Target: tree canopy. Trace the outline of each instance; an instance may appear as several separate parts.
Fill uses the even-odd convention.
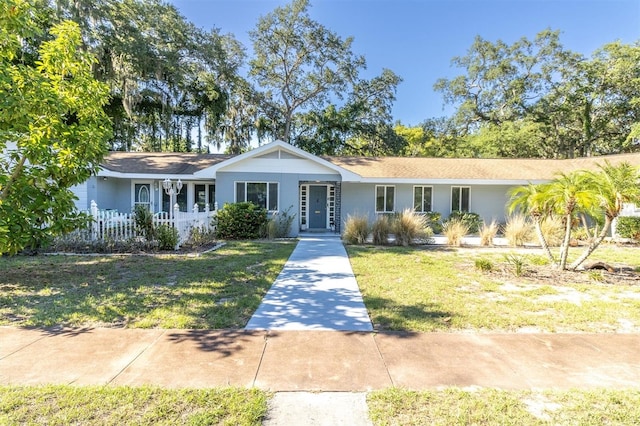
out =
[[[523,38],[510,45],[500,41],[493,43],[477,36],[467,55],[453,58],[452,63],[463,70],[463,74],[451,79],[440,79],[433,87],[443,94],[445,101],[456,106],[456,112],[450,119],[471,149],[472,155],[485,156],[567,158],[634,151],[640,148],[632,134],[640,119],[640,41],[630,46],[617,42],[606,44],[589,58],[567,50],[561,45],[558,31],[544,30],[533,41]]]
[[[110,121],[102,108],[108,101],[108,86],[93,79],[92,70],[96,58],[80,49],[82,41],[79,26],[67,20],[53,26],[46,35],[39,26],[37,10],[26,0],[0,0],[0,144],[0,253],[15,253],[26,247],[36,247],[42,242],[53,236],[76,228],[83,218],[75,211],[74,196],[69,187],[85,181],[94,173],[107,149],[106,142],[110,135]],[[23,41],[46,39],[33,51]]]

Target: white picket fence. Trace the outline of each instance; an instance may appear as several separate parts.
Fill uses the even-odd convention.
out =
[[[143,236],[135,225],[134,213],[121,213],[110,210],[100,210],[96,202],[92,201],[89,213],[92,219],[89,227],[86,231],[84,237],[93,241],[107,240],[116,241],[122,241]],[[190,212],[179,212],[179,205],[175,204],[172,216],[166,212],[158,213],[153,216],[153,223],[154,227],[166,225],[177,229],[179,238],[178,246],[184,244],[188,239],[193,228],[198,228],[208,231],[214,229],[213,221],[217,212],[217,205],[212,211],[207,204],[205,210],[200,212],[197,203]]]

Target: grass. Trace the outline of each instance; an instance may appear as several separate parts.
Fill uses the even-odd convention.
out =
[[[443,390],[416,392],[393,388],[385,390],[373,392],[368,395],[368,402],[371,420],[377,425],[524,425],[640,425],[640,390],[609,390],[603,389],[590,391],[582,390],[560,391],[505,391],[489,389],[473,390],[464,390],[453,388]]]
[[[505,261],[505,254],[514,253],[511,249],[473,249],[348,246],[347,250],[366,305],[375,327],[380,330],[422,331],[515,331],[534,328],[540,331],[559,332],[607,332],[619,331],[623,324],[631,322],[640,328],[640,286],[614,285],[589,280],[586,272],[587,282],[563,283],[546,278],[542,284],[528,276],[525,265],[537,263],[526,258],[521,278],[514,276],[513,266]],[[603,246],[593,257],[608,262],[625,263],[635,268],[640,267],[640,248]],[[501,268],[503,272],[487,273],[475,267],[475,259],[490,263],[493,271]]]
[[[279,273],[295,245],[291,242],[231,242],[219,250],[197,257],[167,255],[155,256],[64,256],[10,257],[0,258],[0,325],[29,326],[121,326],[135,328],[189,328],[204,329],[239,328],[244,326]]]
[[[73,424],[92,425],[171,425],[180,424],[203,425],[207,424],[226,425],[259,425],[266,414],[268,394],[256,389],[244,389],[232,388],[197,390],[167,390],[150,387],[79,387],[71,386],[11,387],[0,386],[0,424],[7,425],[30,424],[65,425]]]

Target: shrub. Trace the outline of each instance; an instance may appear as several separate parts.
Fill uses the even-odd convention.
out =
[[[166,225],[160,225],[156,230],[156,234],[158,242],[158,248],[161,250],[175,250],[176,247],[179,241],[179,235],[177,229],[173,227]]]
[[[346,221],[343,236],[344,241],[349,244],[364,244],[366,241],[369,233],[369,229],[368,220],[366,216],[353,216],[349,215]]]
[[[391,223],[391,229],[395,236],[395,241],[397,245],[407,246],[413,243],[418,237],[426,235],[427,221],[425,217],[417,213],[411,209],[405,209],[404,211],[394,216]]]
[[[447,244],[454,246],[461,246],[463,237],[469,233],[469,225],[460,219],[458,218],[449,220],[443,224],[443,232],[447,240]]]
[[[540,225],[543,236],[549,246],[557,247],[561,245],[564,235],[565,229],[562,218],[555,216],[548,216],[541,221]]]
[[[426,217],[426,225],[431,229],[433,233],[438,234],[442,233],[441,213],[437,212],[426,212],[422,214]]]
[[[214,243],[216,240],[216,234],[215,230],[205,226],[201,227],[195,227],[191,228],[189,237],[186,243],[194,247],[200,247],[208,245]]]
[[[616,228],[617,234],[624,238],[630,238],[634,240],[640,240],[640,217],[621,216],[617,218],[617,224]]]
[[[525,216],[521,214],[517,214],[509,217],[507,220],[504,231],[504,235],[511,246],[523,246],[525,242],[530,241],[532,234],[532,226]]]
[[[493,265],[490,260],[484,259],[476,259],[475,262],[475,268],[479,270],[484,272],[488,272],[492,270],[493,269]]]
[[[496,235],[498,231],[498,227],[497,223],[494,219],[488,226],[484,221],[479,230],[480,240],[480,244],[483,246],[489,246],[493,245],[493,240]]]
[[[139,204],[134,207],[134,221],[136,229],[139,235],[143,236],[147,241],[151,241],[155,239],[155,231],[153,221],[153,214],[147,206],[141,205]]]
[[[290,206],[287,210],[279,212],[275,211],[268,221],[266,227],[266,234],[269,239],[282,238],[288,237],[290,232],[291,226],[295,218],[295,214],[291,215],[290,212],[293,207],[294,206]]]
[[[482,221],[479,214],[471,212],[453,211],[450,215],[447,221],[454,220],[459,220],[466,224],[468,229],[468,233],[474,234],[478,232]]]
[[[380,215],[372,225],[372,232],[373,244],[380,245],[384,245],[388,244],[389,235],[391,232],[391,223],[389,219],[388,215]]]
[[[223,239],[255,239],[264,236],[267,222],[267,210],[257,206],[250,202],[225,204],[222,210],[218,210],[217,217],[217,237]]]

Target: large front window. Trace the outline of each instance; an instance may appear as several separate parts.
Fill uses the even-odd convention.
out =
[[[452,194],[451,199],[452,201],[451,206],[451,211],[469,212],[470,188],[468,187],[452,187]]]
[[[414,186],[414,211],[423,213],[432,211],[432,187],[428,186]]]
[[[251,202],[270,211],[278,211],[278,183],[274,182],[236,182],[236,202]]]
[[[394,212],[395,196],[395,186],[376,186],[376,213],[389,213]]]

